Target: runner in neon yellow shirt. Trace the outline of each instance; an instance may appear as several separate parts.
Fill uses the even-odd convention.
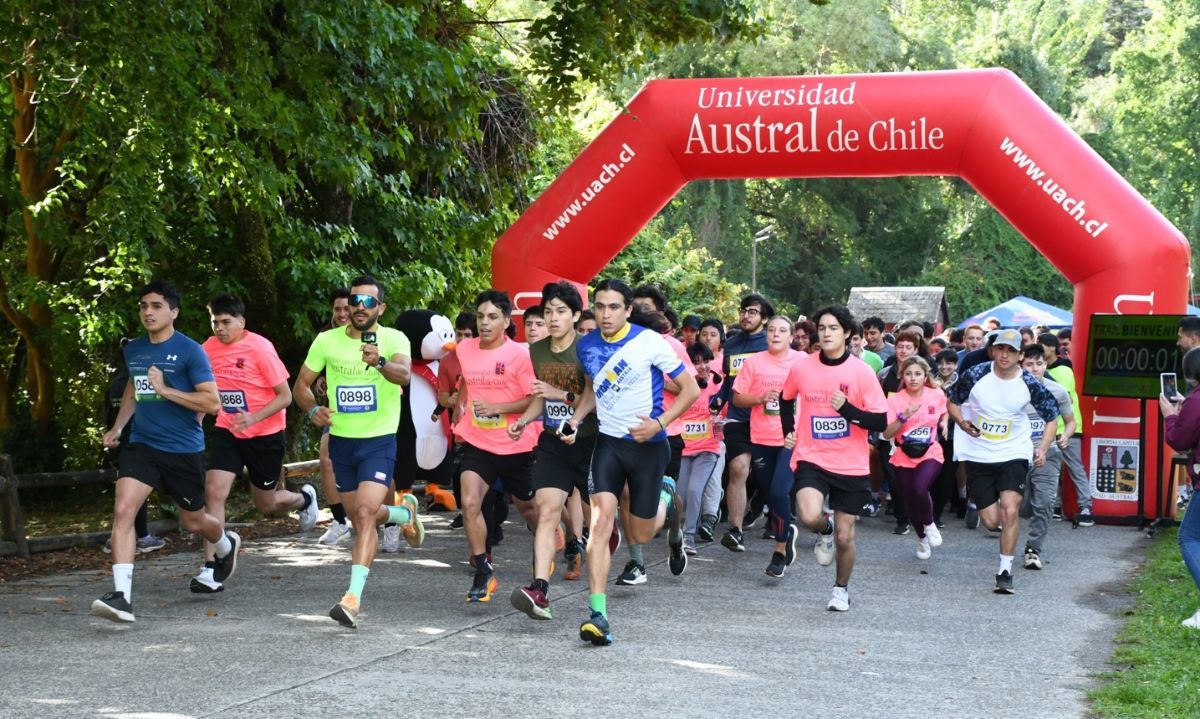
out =
[[[347,627],[357,627],[360,597],[378,544],[377,525],[387,522],[399,523],[410,546],[417,547],[423,543],[424,530],[417,513],[417,502],[411,493],[405,494],[399,507],[384,506],[384,501],[390,491],[396,451],[395,435],[400,419],[400,385],[408,384],[411,367],[408,338],[396,330],[379,326],[378,319],[386,308],[381,287],[373,277],[364,274],[351,282],[351,324],[322,332],[313,343],[292,391],[297,404],[317,426],[330,427],[329,453],[339,494],[356,531],[350,587],[340,602],[329,611],[330,617]],[[310,387],[323,369],[327,375],[329,406],[318,405]]]

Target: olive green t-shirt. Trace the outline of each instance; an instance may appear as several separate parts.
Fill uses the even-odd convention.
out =
[[[577,355],[578,334],[571,345],[560,353],[554,352],[551,346],[552,338],[546,337],[529,345],[530,358],[537,378],[555,387],[579,396],[583,393],[587,377]],[[555,432],[561,423],[570,419],[574,414],[574,407],[566,402],[545,400],[544,423],[546,431]],[[586,437],[596,434],[598,428],[595,411],[587,415],[579,425],[579,436]]]
[[[362,359],[362,340],[347,336],[348,326],[330,329],[320,333],[311,346],[303,364],[315,374],[325,370],[328,387],[328,403],[333,412],[330,434],[337,437],[363,439],[396,434],[401,414],[401,387],[388,381],[377,367],[366,365]],[[410,343],[404,334],[392,328],[379,327],[375,330],[380,356],[389,359],[395,354],[410,355]]]

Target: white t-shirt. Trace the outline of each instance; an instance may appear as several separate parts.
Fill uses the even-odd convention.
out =
[[[577,353],[585,372],[592,378],[600,432],[608,436],[632,440],[628,429],[641,423],[639,416],[655,419],[663,414],[664,375],[675,378],[686,368],[669,344],[658,334],[637,325],[627,324],[614,338],[605,338],[599,331],[580,337],[577,346]],[[661,431],[650,441],[666,441],[667,434]]]
[[[964,419],[969,419],[980,431],[980,437],[974,437],[962,431],[956,433],[954,447],[956,460],[993,464],[1016,460],[1031,461],[1033,456],[1032,429],[1026,409],[1030,404],[1038,416],[1048,423],[1058,419],[1058,404],[1051,392],[1029,372],[1022,370],[1020,375],[1005,381],[992,372],[993,365],[989,362],[970,368],[950,389],[950,401],[961,406]]]

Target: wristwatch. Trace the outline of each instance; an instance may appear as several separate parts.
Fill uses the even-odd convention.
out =
[[[376,361],[376,365],[378,369],[382,370],[387,363],[387,359],[383,356],[379,356]]]
[[[572,404],[576,401],[576,396],[573,392],[567,391],[565,395],[566,402]]]

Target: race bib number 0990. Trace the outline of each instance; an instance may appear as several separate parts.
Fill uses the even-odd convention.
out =
[[[544,406],[544,417],[546,425],[552,428],[556,428],[559,424],[570,419],[574,413],[574,407],[564,402],[556,401],[547,401]]]
[[[353,413],[359,413],[375,411],[377,407],[376,387],[372,385],[364,385],[360,386],[341,386],[337,387],[335,395],[336,408],[338,412]]]

